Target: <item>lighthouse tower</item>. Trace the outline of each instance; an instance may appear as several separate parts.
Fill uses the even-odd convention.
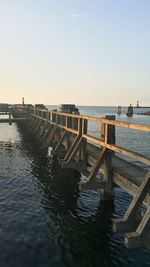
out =
[[[139,101],[137,101],[137,109],[139,106]]]

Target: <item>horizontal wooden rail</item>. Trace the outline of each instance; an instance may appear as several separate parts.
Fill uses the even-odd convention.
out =
[[[94,137],[87,135],[83,134],[84,135],[82,136],[88,140],[100,145],[109,149],[113,151],[117,152],[130,158],[134,159],[143,163],[147,165],[150,165],[150,158],[143,156],[142,155],[131,151],[126,149],[124,149],[121,147],[106,143],[103,141]]]
[[[79,132],[71,128],[63,126],[64,125],[57,124],[59,127],[64,129],[75,134],[79,134],[77,133]]]

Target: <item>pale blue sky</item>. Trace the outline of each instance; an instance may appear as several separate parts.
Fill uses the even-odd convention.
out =
[[[150,105],[150,0],[97,0],[0,0],[0,87],[1,95],[0,102],[19,103],[22,97],[25,96],[25,102],[32,103],[56,104],[63,103],[74,103],[78,105],[123,105],[136,104],[137,99],[143,105]]]

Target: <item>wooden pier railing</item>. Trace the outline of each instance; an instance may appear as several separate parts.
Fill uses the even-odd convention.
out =
[[[125,122],[115,121],[115,116],[106,116],[106,118],[102,118],[87,116],[78,115],[65,113],[55,112],[56,111],[38,110],[39,109],[32,111],[32,116],[36,116],[37,118],[41,118],[53,124],[58,125],[56,126],[62,128],[65,130],[78,135],[81,134],[81,136],[87,140],[87,141],[91,141],[96,144],[104,147],[110,150],[126,156],[150,166],[150,158],[144,156],[138,153],[131,151],[111,143],[109,139],[115,138],[111,136],[115,134],[115,131],[110,131],[110,126],[117,126],[141,131],[150,132],[150,125],[146,125],[129,123]],[[102,135],[101,133],[101,138],[99,139],[93,136],[87,134],[87,122],[89,121],[93,121],[98,123],[102,125],[103,131]]]
[[[133,196],[133,198],[123,218],[114,220],[113,227],[115,231],[121,231],[125,233],[125,245],[128,247],[137,247],[139,246],[150,247],[150,173],[149,169],[150,163],[150,158],[138,153],[120,146],[116,145],[115,134],[116,127],[121,127],[150,133],[150,126],[146,125],[134,124],[125,122],[115,121],[115,116],[105,116],[100,118],[96,117],[78,115],[47,110],[34,109],[30,109],[30,112],[27,112],[29,119],[28,125],[30,129],[37,138],[47,146],[53,146],[53,153],[59,155],[59,160],[61,167],[66,168],[66,167],[78,169],[84,175],[85,179],[81,181],[79,186],[81,190],[96,189],[101,189],[101,199],[107,201],[113,200],[115,187],[119,187],[126,191]],[[99,133],[99,136],[94,136],[89,133],[89,123],[95,123]],[[140,212],[140,216],[136,216],[142,203],[145,205],[146,209],[145,211]],[[130,161],[130,159],[141,163],[145,165],[145,169]],[[128,157],[129,161],[123,158],[121,158],[117,155]]]

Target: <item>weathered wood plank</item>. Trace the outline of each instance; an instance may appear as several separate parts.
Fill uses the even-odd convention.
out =
[[[63,141],[66,136],[66,134],[69,132],[65,131],[64,132],[61,137],[54,150],[55,154],[56,153],[58,152],[61,145],[62,145]]]
[[[67,153],[64,159],[60,161],[63,162],[64,162],[68,160],[69,158],[69,157],[73,151],[79,141],[80,137],[80,136],[77,135],[74,139],[74,140],[71,145],[67,152]]]
[[[124,243],[127,248],[144,247],[146,247],[150,249],[150,208],[149,206],[143,217],[139,225],[136,230],[137,231],[126,233],[125,236]]]
[[[148,171],[145,177],[137,191],[136,195],[135,196],[131,202],[123,218],[114,220],[113,223],[113,227],[115,231],[127,232],[131,232],[132,230],[132,226],[134,219],[135,213],[136,213],[138,208],[143,202],[146,196],[149,191],[150,187],[150,171]],[[135,228],[134,230],[136,230]]]
[[[92,171],[88,177],[88,181],[86,182],[91,183],[93,182],[98,171],[104,161],[104,159],[107,153],[107,149],[106,148],[102,148],[102,150],[100,152],[99,156],[95,165]]]
[[[106,143],[101,140],[91,136],[87,135],[83,135],[83,137],[88,139],[88,140],[105,147],[113,151],[117,152],[130,158],[134,159],[143,163],[147,165],[150,165],[150,158],[143,156],[142,155],[131,151],[123,148],[121,147]]]
[[[49,136],[46,141],[45,141],[47,145],[50,145],[52,140],[54,137],[58,127],[57,128],[57,123],[52,130]]]

